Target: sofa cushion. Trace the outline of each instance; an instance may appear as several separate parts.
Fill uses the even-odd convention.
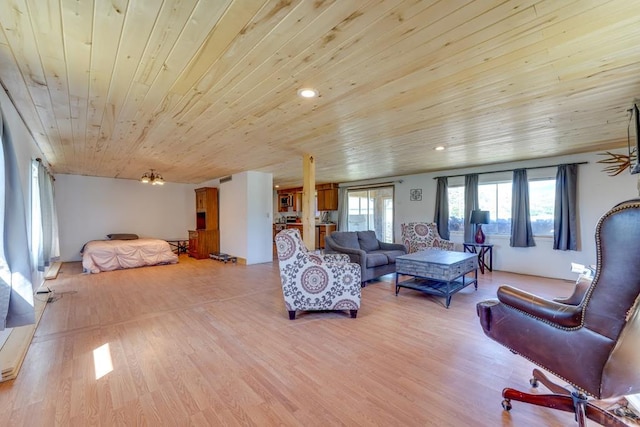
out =
[[[357,234],[359,241],[359,247],[366,252],[374,251],[380,249],[379,243],[374,231],[358,231]]]
[[[352,249],[361,249],[358,241],[358,236],[356,232],[334,232],[330,235],[336,243],[340,246]]]
[[[398,256],[406,255],[406,251],[396,250],[389,250],[384,252],[384,253],[388,258],[388,262],[391,263],[395,263]]]
[[[381,266],[386,265],[390,262],[387,256],[384,252],[372,252],[367,254],[366,259],[366,267],[369,268]]]

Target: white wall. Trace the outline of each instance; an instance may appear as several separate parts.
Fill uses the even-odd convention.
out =
[[[60,174],[55,177],[56,204],[59,222],[61,261],[81,260],[80,250],[87,241],[105,239],[108,233],[134,233],[142,237],[165,238],[188,238],[188,230],[195,228],[195,185],[168,183],[162,186],[153,186],[134,180],[130,180]]]
[[[597,153],[558,157],[532,161],[508,163],[478,168],[473,168],[399,177],[404,182],[395,184],[395,240],[400,241],[400,223],[414,221],[433,221],[435,208],[436,181],[433,177],[480,172],[484,172],[523,167],[530,167],[587,161],[588,164],[580,165],[578,173],[579,233],[580,251],[561,251],[553,250],[553,238],[535,238],[536,246],[531,248],[510,248],[508,236],[487,236],[486,242],[494,245],[494,268],[498,270],[573,280],[577,276],[570,272],[570,263],[594,264],[596,259],[594,233],[597,221],[607,211],[616,204],[622,201],[638,197],[638,175],[633,176],[626,172],[616,177],[610,177],[602,171],[604,165],[595,162],[604,158]],[[422,201],[409,201],[409,189],[421,188],[423,193]],[[549,171],[549,169],[528,171],[529,177]],[[462,244],[463,235],[452,235],[450,239]],[[480,182],[496,175],[480,175]],[[456,179],[464,178],[449,178],[449,185],[454,184]],[[555,168],[552,168],[552,176],[555,176]]]
[[[272,258],[272,227],[274,203],[271,176],[251,172],[234,175],[232,181],[221,184],[216,180],[194,186],[168,183],[163,187],[146,186],[136,181],[66,175],[56,175],[56,196],[60,225],[61,256],[63,261],[80,259],[79,250],[87,240],[103,239],[106,234],[114,232],[130,232],[149,237],[186,237],[187,230],[195,227],[194,187],[217,186],[219,190],[221,251],[247,259],[248,263],[269,262]],[[400,223],[412,221],[432,221],[435,207],[435,177],[440,176],[587,161],[579,167],[579,186],[578,190],[580,239],[580,251],[554,251],[551,238],[536,238],[536,248],[510,248],[508,236],[487,236],[487,243],[494,244],[494,269],[571,280],[576,277],[569,269],[571,261],[589,265],[595,262],[594,229],[599,217],[618,202],[637,197],[637,176],[631,176],[626,172],[616,177],[609,177],[596,162],[603,158],[597,153],[585,154],[495,165],[485,167],[397,177],[358,183],[362,184],[402,179],[402,183],[395,183],[395,240],[400,241]],[[409,201],[409,189],[421,188],[423,192],[422,202]],[[462,235],[453,235],[452,240],[462,244]],[[529,176],[547,171],[529,170]],[[482,180],[496,175],[479,175]],[[450,184],[455,184],[455,178],[450,178]]]
[[[273,216],[273,200],[271,196],[273,187],[272,174],[251,171],[246,174],[248,174],[248,185],[247,189],[248,205],[248,222],[247,227],[248,233],[247,250],[247,264],[269,262],[273,261],[273,236],[272,232]]]
[[[247,174],[241,174],[232,175],[232,180],[219,185],[219,207],[220,229],[220,252],[247,259],[247,215]]]
[[[246,260],[247,265],[265,262],[271,262],[273,258],[272,236],[273,210],[272,187],[272,175],[253,171],[233,175],[231,181],[221,183],[219,187],[220,201],[220,244],[221,252],[240,257]]]

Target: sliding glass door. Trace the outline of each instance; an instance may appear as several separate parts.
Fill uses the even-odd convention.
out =
[[[393,210],[394,188],[393,186],[380,187],[348,190],[348,231],[357,231],[374,230],[379,241],[393,243]]]

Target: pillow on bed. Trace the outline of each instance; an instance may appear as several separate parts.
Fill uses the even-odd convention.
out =
[[[107,237],[111,240],[134,240],[139,238],[137,234],[119,233],[111,233],[113,234],[108,234]]]

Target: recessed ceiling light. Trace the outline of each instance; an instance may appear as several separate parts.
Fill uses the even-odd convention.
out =
[[[303,88],[298,90],[298,95],[305,98],[313,98],[318,96],[318,92],[316,89],[310,88]]]
[[[441,151],[445,150],[445,147],[443,146],[437,146],[433,149],[436,151]]]
[[[280,186],[279,185],[275,185],[275,188],[279,188]]]

